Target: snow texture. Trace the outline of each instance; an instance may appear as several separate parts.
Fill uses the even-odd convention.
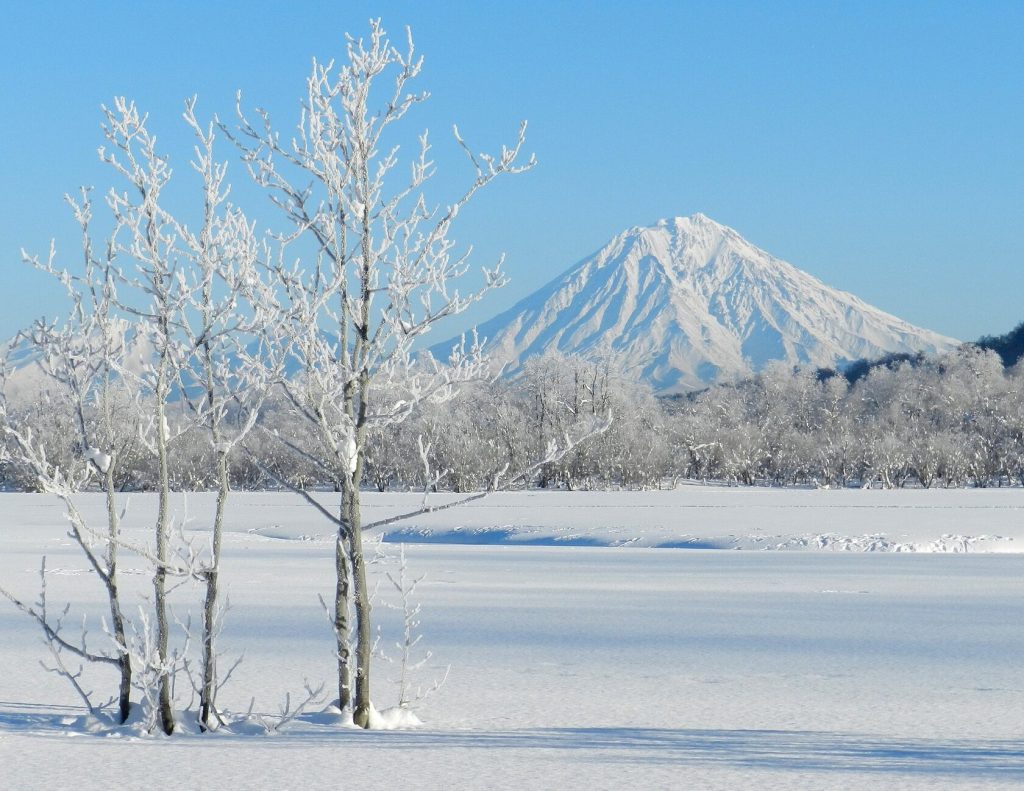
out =
[[[86,718],[73,692],[37,664],[44,653],[34,624],[10,607],[0,607],[0,755],[5,787],[94,789],[168,787],[282,788],[350,786],[400,788],[1011,789],[1024,783],[1020,712],[1024,706],[1019,659],[1024,650],[1024,558],[1019,554],[833,552],[837,540],[880,535],[917,546],[936,535],[1005,536],[1006,542],[975,541],[973,550],[1006,550],[1022,539],[1024,498],[1019,490],[926,492],[748,490],[693,486],[667,493],[517,493],[485,499],[479,509],[451,509],[417,524],[427,534],[508,525],[516,536],[588,536],[617,547],[423,544],[406,547],[409,566],[421,575],[422,631],[435,658],[424,683],[452,668],[446,684],[416,712],[422,726],[387,708],[397,697],[385,665],[375,679],[374,699],[383,724],[402,730],[367,733],[347,726],[335,710],[310,710],[277,737],[241,725],[231,732],[153,737]],[[233,601],[220,645],[228,656],[246,655],[220,700],[231,712],[245,712],[255,694],[257,711],[272,715],[285,693],[332,677],[334,641],[316,597],[333,589],[333,537],[312,508],[285,494],[237,494],[221,567]],[[0,495],[0,581],[28,597],[35,595],[39,554],[48,556],[50,600],[89,614],[95,636],[106,605],[101,587],[69,540],[60,507],[45,496]],[[780,544],[805,533],[812,538],[796,552],[698,551],[637,546],[674,537],[770,536]],[[156,498],[135,496],[124,525],[126,541],[146,540]],[[129,599],[149,594],[150,579],[127,553],[122,559],[122,588]],[[406,508],[412,495],[368,495],[368,519]],[[196,494],[173,499],[176,518],[205,514],[213,496]],[[384,635],[401,633],[401,612],[377,608]],[[102,517],[103,498],[88,495],[80,502],[88,517]],[[201,542],[208,527],[193,517],[185,530]],[[184,588],[175,593],[178,616],[194,596]]]
[[[834,367],[860,358],[875,358],[888,353],[936,353],[955,347],[957,341],[917,327],[873,307],[849,293],[833,289],[808,274],[750,244],[735,231],[701,214],[661,220],[652,226],[629,229],[512,308],[478,327],[496,366],[505,363],[507,372],[515,376],[525,359],[551,349],[587,356],[613,355],[663,393],[687,391],[751,375],[773,360],[814,367]],[[431,348],[436,359],[447,359],[452,341]]]

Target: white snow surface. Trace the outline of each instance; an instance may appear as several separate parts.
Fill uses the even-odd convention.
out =
[[[397,696],[390,667],[378,666],[373,696],[384,725],[406,729],[366,733],[339,724],[338,716],[313,710],[278,736],[259,736],[245,729],[162,738],[85,724],[78,701],[62,681],[38,667],[45,654],[34,623],[0,600],[0,756],[5,788],[457,788],[947,789],[1018,788],[1024,783],[1024,743],[1022,739],[1024,624],[1024,493],[1020,489],[961,491],[818,491],[686,486],[670,492],[506,493],[386,529],[403,541],[412,573],[427,576],[417,589],[424,643],[434,656],[418,677],[425,685],[452,667],[443,688],[416,710],[422,725],[390,709]],[[221,568],[231,602],[221,646],[229,657],[245,654],[220,703],[242,713],[256,695],[256,711],[273,713],[287,692],[301,694],[303,680],[330,682],[333,639],[316,596],[332,591],[333,543],[330,529],[312,508],[288,494],[235,494]],[[101,637],[102,588],[67,536],[61,507],[45,495],[0,494],[0,584],[30,600],[37,594],[39,557],[46,553],[51,607],[70,602],[73,621],[88,612],[93,640]],[[213,496],[175,497],[175,514],[200,546],[206,538]],[[133,495],[123,528],[128,541],[148,541],[156,499]],[[408,510],[419,496],[367,493],[367,521]],[[124,555],[121,583],[132,604],[151,588],[141,560]],[[398,638],[401,614],[380,605],[374,609],[388,641]],[[176,612],[199,614],[199,593],[185,586],[174,593]],[[87,518],[102,518],[103,499],[89,494],[80,501]],[[690,551],[660,546],[797,549],[801,551]],[[930,552],[893,553],[897,546]]]
[[[527,358],[551,349],[586,356],[613,354],[663,393],[682,392],[748,376],[774,360],[812,367],[833,367],[849,361],[898,352],[932,354],[952,348],[957,341],[911,325],[819,280],[747,242],[734,230],[700,214],[661,220],[652,226],[631,228],[502,314],[479,326],[479,334],[488,340],[486,350],[514,376]],[[436,359],[447,360],[452,341],[432,347]]]

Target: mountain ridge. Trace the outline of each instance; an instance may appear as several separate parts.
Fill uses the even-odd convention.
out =
[[[490,355],[514,377],[525,360],[550,348],[586,356],[613,355],[635,369],[661,393],[686,391],[751,375],[773,360],[830,368],[853,360],[895,352],[936,353],[955,346],[958,341],[915,326],[828,285],[750,243],[735,230],[699,213],[686,217],[674,217],[627,229],[525,298],[477,328]],[[436,344],[430,351],[443,360],[451,344]]]

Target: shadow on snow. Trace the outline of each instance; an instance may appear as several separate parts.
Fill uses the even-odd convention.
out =
[[[321,714],[304,714],[287,733],[277,737],[256,737],[220,732],[213,736],[184,736],[166,740],[154,737],[153,744],[187,741],[194,747],[219,749],[261,738],[269,749],[321,745],[334,748],[340,741],[355,746],[405,750],[472,749],[497,750],[535,750],[577,752],[588,760],[622,763],[702,764],[782,771],[803,771],[931,775],[952,777],[1024,780],[1024,747],[1019,741],[1001,740],[903,738],[839,732],[786,730],[720,730],[649,728],[545,728],[499,731],[439,731],[421,730],[368,732],[322,725]],[[81,708],[0,702],[0,706],[15,706],[18,711],[0,709],[0,732],[39,736],[61,736],[75,729],[73,724],[81,720]]]
[[[468,530],[456,529],[436,532],[420,531],[413,529],[403,529],[385,532],[381,539],[387,543],[466,545],[557,546],[605,546],[606,543],[594,538],[578,536],[561,537],[548,535],[531,537],[526,533],[510,529],[499,528],[495,529],[474,529]]]

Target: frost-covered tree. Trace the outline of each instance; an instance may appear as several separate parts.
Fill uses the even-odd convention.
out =
[[[161,671],[158,684],[159,726],[168,735],[175,730],[171,688],[170,620],[167,587],[168,569],[172,565],[169,466],[169,446],[173,438],[167,414],[176,376],[175,317],[179,315],[186,298],[177,251],[177,223],[162,205],[162,195],[171,178],[171,165],[156,149],[156,138],[147,127],[147,119],[132,102],[118,97],[112,108],[104,107],[106,147],[100,149],[100,157],[122,177],[129,188],[127,192],[109,191],[108,202],[117,224],[109,245],[114,259],[109,270],[127,278],[127,283],[141,294],[137,301],[123,298],[118,305],[134,317],[144,360],[138,375],[140,408],[149,419],[141,434],[145,445],[157,462],[158,510],[154,530],[153,565],[155,648]],[[118,267],[117,260],[131,261],[132,267],[126,274]]]
[[[43,608],[26,608],[8,594],[10,599],[38,619],[56,660],[64,650],[91,662],[116,666],[119,677],[116,699],[121,722],[129,717],[133,670],[127,646],[126,618],[119,590],[120,513],[116,500],[116,479],[135,445],[135,424],[121,373],[129,364],[131,335],[127,323],[117,316],[117,284],[110,262],[114,254],[109,244],[99,258],[94,249],[90,227],[93,211],[89,191],[83,189],[80,199],[66,198],[82,231],[83,267],[76,272],[56,268],[53,248],[48,259],[25,255],[26,261],[63,284],[71,306],[67,319],[54,323],[42,319],[20,335],[14,349],[30,363],[21,367],[22,375],[42,374],[40,385],[45,395],[42,414],[25,413],[17,404],[42,394],[26,393],[12,405],[5,387],[0,393],[0,426],[7,440],[6,456],[29,470],[37,488],[62,500],[68,517],[69,532],[107,592],[111,649],[98,653],[69,643]],[[107,523],[102,529],[88,523],[72,496],[98,479],[105,496]],[[70,449],[55,452],[54,444],[70,444]],[[65,427],[45,424],[63,418]]]
[[[337,641],[339,706],[348,706],[351,695],[355,723],[370,726],[370,664],[372,640],[359,492],[369,435],[374,428],[402,422],[421,402],[449,398],[456,383],[481,376],[485,363],[474,344],[454,349],[448,364],[413,364],[411,344],[443,319],[458,313],[505,281],[498,266],[483,270],[481,286],[465,293],[454,286],[468,271],[468,251],[459,253],[449,231],[461,208],[494,179],[530,168],[534,160],[518,164],[526,126],[521,126],[516,143],[494,155],[474,153],[454,130],[474,172],[465,191],[444,207],[433,207],[423,189],[435,170],[427,134],[422,133],[406,179],[399,174],[400,150],[392,129],[428,95],[409,90],[423,65],[408,34],[403,50],[392,45],[379,21],[372,21],[368,40],[349,38],[343,64],[313,62],[296,137],[283,140],[263,111],[255,123],[239,108],[239,128],[233,133],[256,182],[265,188],[293,226],[288,239],[315,255],[315,265],[276,268],[286,307],[280,319],[296,340],[289,349],[299,373],[284,385],[288,399],[313,428],[318,445],[308,452],[341,493],[337,515],[329,514],[337,524],[333,621]],[[349,604],[354,604],[356,642],[354,696],[350,690]]]
[[[203,210],[200,227],[194,233],[187,225],[176,223],[181,258],[185,264],[179,279],[184,297],[180,311],[172,317],[177,341],[173,351],[180,400],[188,407],[195,429],[203,438],[214,459],[205,466],[212,474],[217,496],[212,520],[209,556],[199,571],[204,590],[199,724],[204,729],[216,727],[220,721],[216,706],[218,683],[216,637],[219,631],[221,547],[227,501],[231,487],[229,458],[255,425],[265,400],[283,375],[282,358],[277,355],[278,367],[265,365],[264,343],[280,344],[275,293],[259,275],[258,265],[269,257],[268,247],[260,242],[242,210],[227,203],[226,166],[214,158],[215,124],[202,125],[195,115],[195,98],[186,102],[184,118],[197,140],[192,165],[202,180]]]
[[[59,278],[73,303],[69,320],[61,325],[41,321],[22,336],[28,354],[43,374],[46,389],[56,391],[73,425],[74,455],[58,459],[5,402],[3,428],[20,461],[30,467],[40,487],[64,499],[74,535],[109,592],[112,634],[121,668],[120,710],[125,718],[133,676],[143,684],[146,699],[154,705],[153,720],[168,735],[175,730],[171,680],[184,658],[170,646],[169,576],[198,578],[205,588],[200,721],[205,728],[215,721],[217,584],[225,503],[229,486],[228,456],[253,425],[276,371],[252,362],[246,339],[272,337],[272,331],[257,332],[275,299],[256,275],[255,262],[264,252],[243,214],[225,203],[224,166],[213,161],[213,126],[201,127],[194,114],[195,99],[186,102],[184,119],[197,135],[194,165],[203,186],[201,220],[196,231],[167,209],[164,193],[171,179],[171,168],[158,149],[145,117],[132,102],[119,98],[104,112],[106,145],[99,154],[129,188],[109,191],[110,228],[101,245],[93,242],[90,194],[71,204],[83,232],[84,268],[76,274],[55,268],[52,260],[29,259],[35,266]],[[129,462],[138,481],[138,450],[152,457],[158,501],[153,547],[129,547],[153,564],[152,617],[143,611],[145,651],[132,651],[117,593],[116,560],[121,541],[115,497],[117,477]],[[172,477],[189,482],[214,480],[218,493],[211,528],[211,553],[205,559],[184,542],[172,547],[174,521],[169,506]],[[171,473],[173,444],[191,429],[206,436],[212,475]],[[107,497],[108,525],[102,536],[84,522],[70,495],[98,479]],[[95,538],[101,539],[102,553],[92,549]],[[132,670],[132,657],[147,664]]]
[[[636,487],[657,486],[666,475],[668,448],[662,432],[663,414],[648,386],[629,375],[612,355],[606,354],[591,360],[555,355],[544,361],[535,369],[528,367],[524,372],[524,386],[527,396],[527,406],[543,399],[546,403],[546,430],[555,435],[577,432],[583,426],[603,415],[613,414],[617,417],[608,429],[588,443],[578,446],[558,462],[548,465],[550,473],[559,484],[569,488],[592,488],[612,485]],[[542,421],[533,422],[528,408],[528,425],[535,426],[537,434],[543,434]]]

